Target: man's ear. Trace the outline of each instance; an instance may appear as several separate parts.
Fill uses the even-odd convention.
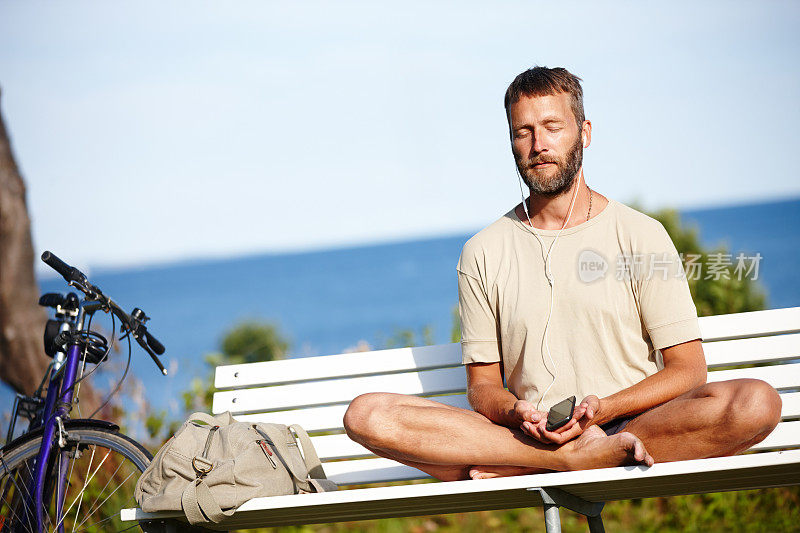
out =
[[[584,149],[588,147],[591,142],[591,138],[592,126],[590,121],[586,120],[583,123],[581,130],[581,134],[582,144]]]

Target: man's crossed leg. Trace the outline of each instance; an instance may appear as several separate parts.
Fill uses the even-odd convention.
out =
[[[559,471],[600,468],[632,464],[642,464],[729,455],[743,451],[765,438],[780,421],[781,401],[775,389],[760,380],[743,379],[702,385],[646,412],[631,420],[620,434],[608,436],[596,425],[590,425],[578,437],[563,444],[544,443],[527,435],[521,430],[498,425],[476,412],[446,405],[422,398],[386,393],[369,393],[354,399],[345,415],[344,423],[348,436],[376,454],[419,469],[443,481]]]

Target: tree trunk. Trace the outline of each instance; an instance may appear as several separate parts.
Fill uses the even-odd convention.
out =
[[[11,386],[15,391],[30,394],[39,385],[49,361],[48,357],[44,354],[42,337],[46,320],[46,313],[38,304],[39,290],[34,274],[34,253],[30,229],[30,221],[27,210],[25,186],[13,157],[9,139],[0,112],[0,379]]]

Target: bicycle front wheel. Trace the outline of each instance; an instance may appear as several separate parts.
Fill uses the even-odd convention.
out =
[[[135,507],[134,488],[140,474],[149,464],[152,457],[149,452],[135,441],[126,436],[109,429],[92,427],[69,427],[65,447],[55,446],[51,455],[44,495],[45,531],[64,532],[108,532],[130,530],[138,525],[120,521],[120,509]],[[32,497],[35,466],[42,439],[41,434],[4,451],[0,457],[0,533],[13,532],[37,533]]]

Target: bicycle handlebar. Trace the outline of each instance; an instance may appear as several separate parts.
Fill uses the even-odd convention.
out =
[[[164,354],[165,348],[147,329],[144,324],[145,316],[141,313],[143,319],[135,318],[129,315],[110,298],[106,296],[95,286],[89,283],[85,275],[78,269],[67,264],[49,251],[45,251],[40,259],[62,275],[68,283],[80,290],[89,298],[100,302],[119,318],[140,346],[148,353],[160,370],[163,375],[167,375],[167,371],[157,356]],[[135,315],[137,310],[133,310]]]
[[[48,251],[44,251],[41,257],[42,261],[49,265],[57,272],[62,275],[67,282],[80,281],[86,279],[84,275],[76,268],[68,265],[55,255]]]

